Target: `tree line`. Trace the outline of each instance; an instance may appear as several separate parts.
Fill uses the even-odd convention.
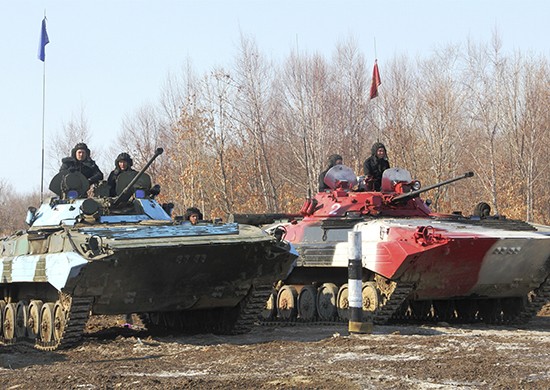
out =
[[[493,213],[544,224],[550,223],[550,183],[548,170],[550,138],[550,75],[547,57],[518,52],[505,53],[496,33],[490,43],[449,45],[421,58],[398,55],[386,63],[379,63],[382,83],[377,98],[369,99],[373,61],[368,61],[352,39],[336,45],[331,58],[292,49],[283,62],[274,62],[261,53],[253,39],[243,36],[231,67],[217,67],[204,74],[196,73],[191,64],[186,64],[180,73],[168,75],[157,103],[143,106],[125,120],[110,153],[113,159],[121,151],[129,152],[138,168],[146,162],[158,146],[164,147],[165,152],[152,166],[150,174],[162,187],[161,200],[176,203],[176,213],[182,214],[186,207],[197,206],[210,218],[227,218],[230,213],[296,212],[307,195],[316,193],[318,173],[326,168],[328,156],[337,153],[343,156],[344,162],[359,174],[374,142],[383,142],[387,147],[391,166],[406,168],[426,186],[471,170],[475,172],[474,178],[427,192],[424,196],[432,200],[432,210],[442,212],[460,211],[469,216],[477,202],[484,201],[491,205]],[[92,135],[82,114],[68,124],[57,141],[56,162],[73,146],[75,133],[85,142]],[[59,144],[68,149],[61,152]]]

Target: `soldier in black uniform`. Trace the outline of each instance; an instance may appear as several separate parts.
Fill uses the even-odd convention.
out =
[[[133,160],[129,154],[125,152],[118,155],[115,161],[115,169],[112,171],[110,173],[107,180],[110,190],[110,196],[116,196],[116,182],[118,177],[121,173],[126,171],[131,172],[138,172],[132,168],[133,164]]]
[[[62,159],[62,164],[59,171],[75,172],[77,171],[83,174],[87,178],[90,185],[96,184],[103,179],[103,174],[90,155],[90,150],[85,143],[77,143],[71,152],[71,156]]]
[[[203,216],[199,209],[195,207],[191,207],[186,210],[185,215],[185,220],[190,222],[192,225],[196,225],[199,221],[203,219]]]
[[[377,142],[373,144],[371,151],[371,156],[364,161],[363,168],[366,179],[367,191],[380,191],[381,187],[382,174],[386,169],[391,168],[387,156],[387,152],[384,144]]]
[[[329,156],[327,169],[321,172],[319,176],[318,182],[319,186],[319,192],[325,191],[325,190],[330,188],[324,183],[324,179],[326,174],[330,169],[336,165],[339,165],[343,163],[343,159],[342,156],[337,154],[332,154],[334,155]]]

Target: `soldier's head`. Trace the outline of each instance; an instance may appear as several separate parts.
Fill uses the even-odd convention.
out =
[[[379,159],[386,158],[387,156],[387,152],[384,144],[379,142],[375,142],[377,143],[374,143],[371,149],[371,151],[372,155],[377,157]]]
[[[198,220],[202,220],[203,216],[199,209],[195,207],[191,207],[186,210],[185,216],[185,220],[189,221],[191,224],[195,225],[200,221]]]
[[[125,152],[123,152],[118,155],[115,161],[115,168],[117,168],[122,171],[124,171],[128,169],[133,166],[133,161],[129,154]]]
[[[83,161],[90,157],[90,151],[86,144],[82,142],[76,144],[74,148],[72,149],[71,154],[72,157],[79,161]]]
[[[329,168],[333,167],[333,166],[342,164],[343,163],[343,159],[341,155],[337,154],[334,154],[329,156],[328,163]]]

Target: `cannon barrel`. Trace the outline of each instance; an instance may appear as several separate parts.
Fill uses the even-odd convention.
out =
[[[146,164],[136,175],[131,181],[117,197],[112,201],[112,206],[115,207],[124,201],[128,200],[133,186],[141,177],[158,156],[164,152],[163,148],[157,148],[154,154],[150,160]]]
[[[279,220],[290,220],[295,219],[302,216],[299,214],[273,213],[267,213],[265,214],[231,214],[229,217],[228,222],[233,222],[242,224],[246,224],[258,226],[271,224]]]
[[[417,196],[420,194],[428,191],[451,183],[460,180],[474,176],[474,173],[470,171],[471,172],[467,172],[460,176],[443,181],[423,188],[396,196],[391,199],[390,203],[393,203],[405,200],[408,200]]]

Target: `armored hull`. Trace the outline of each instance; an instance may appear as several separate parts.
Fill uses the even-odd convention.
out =
[[[432,213],[419,196],[422,191],[413,189],[415,185],[407,171],[400,169],[385,171],[381,193],[350,189],[357,184],[349,174],[330,179],[331,189],[307,200],[301,211],[302,216],[290,218],[290,222],[282,224],[286,232],[285,238],[295,245],[299,255],[296,267],[270,302],[265,318],[273,320],[324,321],[347,320],[348,232],[354,230],[362,232],[363,294],[363,307],[365,315],[372,315],[378,324],[394,320],[506,323],[529,320],[550,298],[550,286],[546,283],[550,272],[550,241],[546,229],[523,222],[488,216],[485,212],[470,217],[454,214],[449,215]]]
[[[1,342],[8,345],[23,340],[34,344],[37,349],[50,350],[71,345],[81,337],[84,326],[90,314],[120,314],[137,313],[150,329],[168,329],[184,331],[233,333],[247,331],[256,319],[272,289],[272,282],[287,276],[294,265],[296,254],[288,243],[253,226],[230,223],[202,222],[194,226],[188,222],[174,222],[160,204],[151,197],[138,198],[137,192],[120,203],[119,198],[53,199],[32,215],[32,225],[28,230],[3,240],[0,261],[0,284]],[[64,180],[68,182],[82,182],[78,180]]]

